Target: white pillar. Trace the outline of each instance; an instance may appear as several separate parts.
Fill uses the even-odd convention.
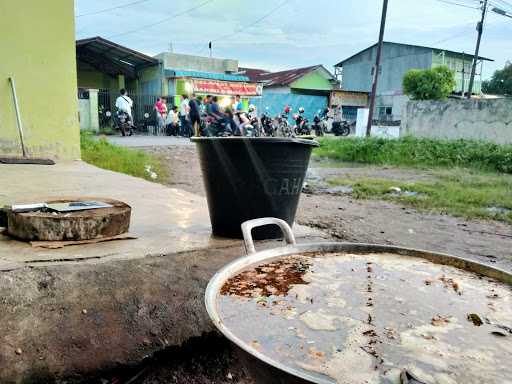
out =
[[[356,129],[355,134],[356,137],[365,137],[366,135],[366,130],[369,114],[369,109],[367,108],[359,108],[357,111]]]
[[[88,89],[89,93],[89,108],[90,120],[89,125],[90,125],[89,129],[94,131],[97,132],[99,131],[99,126],[98,103],[98,89]]]

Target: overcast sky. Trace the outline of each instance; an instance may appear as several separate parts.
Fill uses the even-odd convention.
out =
[[[213,55],[218,57],[239,59],[240,66],[246,66],[277,70],[317,64],[323,64],[332,72],[334,64],[376,42],[378,37],[382,0],[155,0],[75,0],[76,39],[98,35],[139,51],[152,55],[169,49],[171,41],[174,52],[208,55],[208,41],[213,40]],[[389,0],[388,18],[384,40],[413,44],[432,46],[458,51],[473,52],[476,38],[475,26],[480,16],[477,0]],[[512,19],[490,12],[486,22],[481,48],[481,55],[494,59],[495,63],[484,63],[484,77],[489,77],[495,69],[502,68],[507,60],[512,60]],[[491,0],[494,5],[498,5],[512,13],[512,0]],[[121,8],[100,12],[113,7]]]

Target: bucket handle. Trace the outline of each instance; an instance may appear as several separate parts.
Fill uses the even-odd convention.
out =
[[[245,221],[247,222],[242,223],[241,227],[243,235],[245,247],[247,255],[250,255],[256,253],[254,242],[252,235],[252,229],[262,226],[267,225],[271,225],[273,224],[279,226],[284,235],[284,239],[288,245],[295,245],[296,241],[293,233],[290,227],[287,222],[281,219],[270,217],[266,217]]]

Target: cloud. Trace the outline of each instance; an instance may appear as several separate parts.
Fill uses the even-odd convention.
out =
[[[175,52],[206,54],[208,41],[224,36],[230,36],[214,42],[214,55],[239,59],[242,64],[246,63],[270,69],[283,69],[321,63],[331,70],[333,64],[372,44],[377,40],[382,0],[290,0],[282,7],[255,25],[254,21],[267,14],[285,0],[261,0],[250,2],[239,0],[215,0],[193,11],[154,26],[142,28],[202,3],[206,0],[149,0],[142,3],[87,17],[78,18],[76,24],[77,38],[100,35],[107,38],[131,30],[138,32],[112,37],[114,41],[149,54],[155,54],[167,49],[172,41]],[[392,41],[423,45],[435,45],[447,49],[470,52],[474,50],[476,36],[475,25],[479,15],[477,10],[452,5],[433,0],[395,0],[390,2],[385,39]],[[481,54],[495,59],[495,63],[485,63],[484,76],[489,76],[495,69],[503,67],[505,60],[512,60],[512,47],[509,40],[512,35],[512,20],[490,14],[482,42]],[[130,0],[75,0],[76,14],[125,5]],[[477,5],[477,0],[458,0],[468,5]]]

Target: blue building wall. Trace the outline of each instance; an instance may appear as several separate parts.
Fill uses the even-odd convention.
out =
[[[262,97],[251,99],[250,102],[256,106],[259,115],[267,110],[270,116],[274,117],[281,113],[286,105],[290,106],[292,110],[290,114],[290,124],[291,122],[291,116],[302,106],[305,110],[305,115],[310,121],[318,111],[325,109],[328,105],[328,96],[307,95],[288,93],[277,93],[264,89]]]

